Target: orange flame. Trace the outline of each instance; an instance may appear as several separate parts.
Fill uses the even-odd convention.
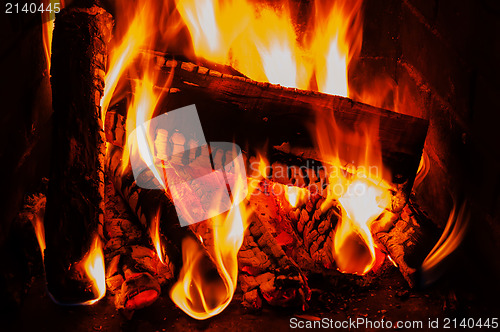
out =
[[[376,250],[370,230],[370,224],[390,205],[390,197],[389,186],[384,179],[388,178],[383,167],[380,147],[377,139],[378,135],[378,124],[374,123],[368,128],[361,128],[356,132],[350,132],[337,126],[333,113],[325,116],[329,119],[324,118],[319,114],[316,123],[316,141],[322,157],[328,164],[327,168],[328,180],[327,197],[321,209],[325,209],[337,199],[342,207],[342,219],[336,226],[333,253],[338,269],[344,272],[359,274],[365,274],[371,270],[376,261]]]
[[[42,260],[44,260],[44,255],[46,247],[45,236],[45,232],[43,220],[43,216],[38,215],[32,220],[32,224],[34,228],[37,239],[41,253],[42,257]]]
[[[106,292],[105,271],[105,267],[104,258],[101,241],[98,235],[96,235],[89,251],[82,261],[85,272],[92,284],[92,288],[93,292],[96,297],[95,299],[84,302],[83,305],[91,305],[97,302],[105,296]]]
[[[102,119],[104,124],[105,115],[118,84],[120,80],[124,75],[132,62],[140,52],[140,48],[145,44],[151,30],[149,24],[152,14],[153,9],[151,6],[144,5],[137,9],[137,13],[131,21],[125,34],[120,43],[111,48],[109,67],[106,74],[103,98],[101,99]]]
[[[368,225],[384,211],[383,206],[387,206],[387,202],[380,204],[383,199],[388,200],[382,196],[389,193],[369,180],[363,179],[357,179],[349,185],[346,192],[338,199],[343,208],[342,212],[342,220],[336,230],[334,242],[334,258],[339,269],[343,272],[359,274],[365,274],[371,270],[376,261],[376,255],[374,242]]]
[[[165,264],[164,259],[164,255],[161,244],[160,240],[159,223],[159,210],[157,214],[157,215],[153,220],[153,222],[150,228],[150,236],[154,246],[157,254],[161,263]]]
[[[237,254],[243,242],[244,231],[247,226],[247,219],[250,213],[245,209],[244,202],[238,205],[234,205],[225,217],[221,215],[209,220],[213,233],[214,246],[208,250],[217,269],[218,277],[214,277],[213,272],[210,268],[212,262],[207,262],[208,258],[200,244],[190,238],[185,239],[182,246],[183,256],[183,265],[178,280],[171,289],[170,296],[175,304],[191,317],[201,320],[209,318],[218,314],[224,310],[232,300],[237,283],[238,267]],[[239,201],[236,197],[234,201]]]
[[[44,10],[41,12],[42,18],[42,38],[45,58],[46,60],[48,73],[50,73],[51,61],[51,52],[52,38],[54,26],[54,21],[56,12],[64,7],[66,1],[58,0],[44,0],[41,4]]]
[[[445,260],[457,249],[464,239],[470,219],[470,211],[466,201],[464,201],[457,214],[457,206],[454,205],[451,212],[444,231],[436,244],[427,256],[421,266],[422,272],[422,280],[427,286],[433,282],[437,280],[444,271],[441,267]]]
[[[299,38],[299,34],[294,27],[294,21],[288,6],[282,3],[279,9],[268,5],[251,3],[246,0],[219,1],[215,0],[177,0],[177,7],[191,34],[196,55],[211,61],[228,64],[253,79],[259,81],[267,81],[289,87],[305,89],[318,87],[319,91],[347,96],[347,67],[354,55],[360,51],[362,30],[360,16],[361,0],[353,1],[336,1],[333,6],[324,1],[315,3],[316,7],[311,22],[312,31],[306,31],[305,37]]]

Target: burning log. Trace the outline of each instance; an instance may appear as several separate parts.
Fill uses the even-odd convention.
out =
[[[271,305],[286,306],[305,306],[310,297],[310,290],[307,284],[307,279],[299,266],[290,258],[286,254],[269,229],[270,227],[256,213],[252,215],[249,227],[245,235],[243,244],[238,255],[241,271],[239,276],[240,286],[244,294],[243,299],[243,306],[255,309],[261,308],[262,298]]]
[[[350,130],[378,123],[377,140],[380,142],[383,162],[393,176],[388,182],[403,184],[405,193],[409,195],[420,160],[428,126],[428,121],[359,103],[346,98],[314,92],[281,87],[267,83],[256,82],[243,77],[227,75],[194,64],[167,59],[162,53],[145,54],[138,61],[153,61],[161,72],[160,81],[165,81],[171,71],[175,73],[170,88],[170,92],[161,106],[165,112],[195,103],[198,110],[201,122],[211,125],[204,128],[207,141],[234,141],[241,146],[263,147],[266,143],[270,146],[282,146],[285,141],[290,148],[287,152],[306,159],[322,160],[313,147],[310,136],[310,130],[318,116],[328,117],[332,110],[339,128]],[[347,146],[352,143],[347,141],[341,143]],[[214,117],[220,121],[213,121]]]
[[[435,225],[425,214],[414,201],[415,200],[411,198],[400,214],[396,215],[389,213],[384,217],[389,220],[378,224],[376,228],[372,229],[375,239],[392,259],[408,283],[411,288],[417,286],[418,270],[425,258],[439,238],[439,231]]]
[[[56,18],[53,41],[51,75],[53,110],[53,137],[50,180],[47,196],[47,205],[45,217],[45,227],[47,247],[45,254],[45,267],[49,292],[56,301],[64,303],[80,303],[94,298],[90,289],[88,281],[80,269],[79,264],[91,247],[91,243],[97,235],[97,226],[103,222],[104,198],[104,136],[101,118],[100,100],[103,94],[107,51],[107,44],[110,40],[113,23],[111,15],[101,8],[92,4],[80,7],[72,7],[62,10]]]
[[[141,226],[136,218],[130,211],[121,197],[116,192],[112,183],[106,180],[106,204],[104,230],[106,266],[106,282],[109,290],[115,294],[115,305],[117,309],[125,309],[129,311],[141,308],[150,304],[158,298],[161,292],[161,286],[173,278],[173,267],[162,263],[154,250],[146,231]]]

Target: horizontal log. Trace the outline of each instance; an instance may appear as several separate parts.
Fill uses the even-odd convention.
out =
[[[207,141],[234,141],[241,146],[264,150],[264,146],[280,146],[286,142],[296,150],[314,148],[310,132],[318,121],[328,121],[332,111],[337,125],[343,130],[357,130],[378,123],[378,136],[372,138],[380,143],[383,162],[392,175],[391,182],[398,183],[409,181],[411,187],[420,160],[428,126],[428,121],[363,104],[344,97],[329,95],[317,92],[287,88],[267,83],[256,82],[243,77],[227,75],[190,63],[170,60],[161,55],[144,53],[136,62],[151,61],[156,64],[159,75],[158,87],[163,84],[172,70],[174,71],[173,80],[169,88],[167,97],[163,99],[159,107],[160,112],[166,112],[192,104],[196,105]],[[346,140],[342,145],[348,145],[353,143]],[[313,159],[322,160],[316,154]]]

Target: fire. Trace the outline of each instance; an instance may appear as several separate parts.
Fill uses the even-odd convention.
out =
[[[336,231],[334,241],[334,255],[338,268],[343,272],[361,274],[365,274],[370,271],[375,264],[376,260],[376,255],[374,242],[368,225],[384,211],[384,203],[380,204],[385,198],[382,196],[389,194],[369,180],[363,179],[357,179],[349,185],[346,192],[338,199],[343,208],[342,213],[342,220]]]
[[[295,186],[286,186],[284,193],[285,197],[289,203],[293,208],[297,207],[309,194],[309,193],[308,189]]]
[[[336,199],[340,204],[342,208],[342,219],[336,226],[333,253],[338,269],[343,272],[359,274],[365,274],[373,268],[377,259],[377,251],[370,230],[370,224],[390,205],[390,197],[389,186],[384,179],[388,178],[383,166],[380,146],[377,139],[378,135],[378,124],[374,123],[368,128],[360,128],[355,132],[351,132],[339,127],[336,123],[333,114],[318,115],[315,137],[322,158],[328,165],[326,169],[328,176],[327,198],[323,204],[322,209],[328,208]]]
[[[162,248],[160,239],[159,222],[159,213],[156,214],[158,215],[154,218],[153,223],[150,228],[150,236],[154,246],[157,254],[161,262],[161,263],[165,264],[164,259],[164,254]]]
[[[44,260],[44,255],[46,247],[45,236],[45,231],[43,221],[43,216],[38,215],[32,220],[32,224],[34,228],[36,236],[38,242],[42,257],[42,260]]]
[[[92,283],[92,287],[93,294],[97,297],[94,299],[83,303],[83,305],[91,305],[97,302],[104,297],[106,292],[105,271],[104,254],[103,256],[102,244],[100,238],[96,235],[89,251],[83,260],[83,266],[86,274],[88,278]]]
[[[317,89],[322,92],[347,96],[347,71],[349,63],[355,54],[360,51],[362,30],[360,16],[361,1],[336,1],[333,6],[324,1],[316,1],[314,14],[310,19],[309,30],[302,33],[295,28],[294,19],[288,6],[284,2],[274,8],[269,5],[251,3],[246,0],[221,1],[213,0],[177,0],[177,8],[191,35],[196,55],[211,61],[228,64],[253,79],[259,81],[266,81],[284,86],[305,89]]]
[[[141,45],[143,47],[148,35],[148,20],[151,16],[152,7],[144,6],[138,10],[138,14],[134,17],[129,26],[127,31],[119,44],[115,45],[110,52],[110,57],[109,66],[105,78],[105,85],[103,98],[101,100],[102,119],[104,124],[105,114],[120,80],[133,61],[139,53]]]
[[[45,57],[46,60],[48,73],[50,73],[51,57],[51,52],[52,38],[54,26],[55,12],[65,7],[65,1],[59,0],[44,0],[41,5],[44,9],[41,14],[42,16],[42,38]]]
[[[183,266],[180,272],[179,278],[170,291],[170,297],[176,305],[193,318],[201,320],[209,318],[218,314],[224,310],[232,300],[237,283],[238,267],[237,254],[243,242],[244,231],[247,226],[247,220],[249,213],[245,207],[244,202],[238,205],[233,205],[225,217],[220,215],[208,221],[213,232],[214,246],[208,249],[211,259],[207,254],[204,248],[193,239],[189,238],[185,239],[182,246]],[[236,197],[233,201],[240,201]]]
[[[149,121],[153,116],[154,111],[160,98],[160,94],[155,87],[155,80],[150,70],[146,69],[144,75],[141,80],[136,81],[133,90],[133,94],[132,101],[127,112],[126,128],[129,135],[127,144],[129,148],[124,150],[122,165],[124,171],[128,166],[129,158],[140,158],[152,172],[155,177],[161,186],[165,189],[166,185],[164,178],[155,164],[154,142],[150,130]]]
[[[462,242],[466,234],[470,219],[470,209],[466,201],[464,201],[457,213],[457,206],[454,205],[451,212],[444,231],[436,244],[427,256],[421,266],[422,281],[426,287],[438,279],[444,271],[443,266],[446,259],[452,254],[453,254]]]

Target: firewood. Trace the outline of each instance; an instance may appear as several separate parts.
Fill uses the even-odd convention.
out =
[[[106,201],[105,220],[103,230],[103,236],[106,241],[105,247],[106,267],[106,282],[109,290],[115,294],[115,305],[117,309],[124,309],[130,311],[149,305],[157,299],[161,292],[160,286],[173,278],[173,269],[166,256],[163,264],[159,259],[148,236],[149,232],[145,230],[120,196],[116,192],[112,183],[107,179],[106,184]]]
[[[297,264],[287,256],[269,230],[269,226],[264,223],[257,214],[253,214],[248,228],[245,235],[243,244],[238,254],[238,258],[240,265],[239,279],[240,287],[244,294],[243,299],[243,305],[248,308],[259,309],[263,300],[272,305],[279,306],[301,306],[305,308],[310,297],[311,292],[307,284],[307,279]]]
[[[88,282],[84,276],[76,270],[78,264],[89,250],[93,237],[97,235],[98,224],[103,222],[104,198],[104,150],[105,146],[100,104],[103,93],[107,51],[107,44],[111,37],[113,22],[111,15],[96,5],[88,4],[79,8],[74,6],[64,9],[57,15],[53,38],[51,77],[53,109],[53,136],[50,177],[45,218],[45,229],[47,248],[45,252],[45,267],[48,286],[48,290],[56,301],[64,303],[79,303],[93,298]]]
[[[234,141],[241,146],[249,146],[253,148],[263,148],[266,144],[271,147],[286,143],[294,149],[288,152],[301,156],[301,152],[312,151],[316,153],[304,157],[322,161],[313,147],[310,136],[310,129],[318,115],[326,118],[333,111],[336,123],[341,129],[352,130],[379,122],[378,139],[381,145],[382,161],[392,175],[392,183],[406,183],[405,192],[409,194],[420,160],[428,126],[428,121],[363,104],[346,98],[310,91],[306,91],[253,81],[244,77],[227,75],[191,63],[169,60],[168,56],[155,53],[145,53],[137,62],[151,61],[156,64],[162,64],[157,69],[160,74],[159,87],[166,80],[170,72],[175,71],[168,95],[160,105],[160,109],[166,112],[188,105],[195,104],[205,131],[206,141]],[[341,143],[349,145],[350,141]]]
[[[386,225],[372,230],[374,234],[374,238],[395,263],[410,287],[417,287],[418,270],[425,258],[439,238],[439,232],[436,226],[425,214],[415,202],[414,198],[410,198],[409,202],[404,208],[401,213],[390,217],[389,222],[385,222]]]

